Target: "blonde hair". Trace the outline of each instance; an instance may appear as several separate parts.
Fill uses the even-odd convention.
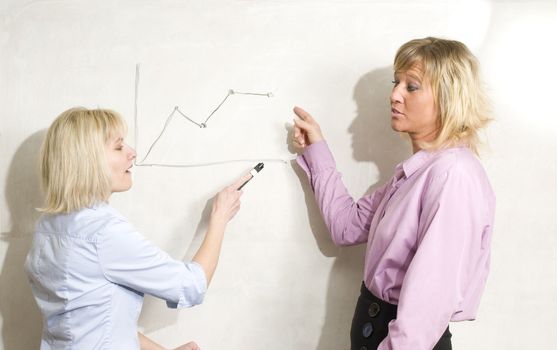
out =
[[[102,202],[107,202],[111,192],[111,181],[106,156],[106,146],[111,137],[123,136],[126,130],[125,122],[116,112],[104,109],[89,110],[81,107],[69,109],[58,116],[49,128],[41,150],[40,161],[40,169],[43,189],[45,193],[45,204],[39,211],[52,214],[67,213]]]
[[[427,37],[427,38],[411,40],[400,47],[395,57],[394,64],[394,72],[403,72],[418,66],[423,73],[425,80],[431,84],[433,94],[439,117],[439,129],[436,139],[431,142],[422,142],[418,144],[422,149],[431,150],[463,144],[467,146],[478,155],[480,143],[478,132],[492,120],[490,104],[480,77],[479,64],[476,58],[464,44],[458,41]]]

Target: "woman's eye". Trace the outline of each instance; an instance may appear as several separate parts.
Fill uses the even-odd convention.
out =
[[[418,86],[410,84],[410,85],[407,86],[407,90],[410,92],[418,90]]]
[[[399,81],[395,80],[392,80],[392,82],[395,86],[399,84]]]

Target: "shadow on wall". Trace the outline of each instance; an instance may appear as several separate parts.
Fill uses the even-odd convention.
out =
[[[8,170],[5,188],[6,198],[11,217],[11,231],[2,233],[1,239],[8,244],[7,252],[2,267],[0,278],[0,312],[3,320],[2,329],[2,337],[5,350],[39,349],[42,327],[42,317],[33,297],[24,270],[24,262],[33,239],[34,225],[40,214],[34,209],[42,205],[38,169],[38,158],[40,147],[46,135],[46,129],[33,134],[24,141],[15,154]]]
[[[352,134],[353,157],[356,161],[374,163],[378,168],[380,178],[376,184],[370,184],[368,194],[391,178],[396,165],[411,156],[411,148],[409,143],[390,128],[390,106],[389,99],[392,83],[392,69],[387,67],[371,71],[361,77],[355,87],[353,96],[357,106],[357,115],[347,130]],[[336,256],[329,278],[326,302],[326,313],[319,343],[316,349],[321,350],[349,349],[349,335],[352,318],[363,275],[365,245],[343,248],[334,247],[305,174],[298,166],[294,166],[297,175],[301,178],[311,229],[319,249],[326,256]]]
[[[167,307],[165,302],[155,297],[146,295],[140,317],[138,322],[139,326],[143,328],[145,333],[155,332],[178,323],[180,309],[171,309]],[[200,247],[207,231],[209,221],[211,216],[213,199],[211,198],[206,203],[202,212],[200,220],[197,226],[193,237],[186,251],[180,260],[187,262],[191,262]],[[185,237],[183,230],[183,226],[180,226],[173,237]]]
[[[372,71],[360,78],[354,90],[354,99],[357,105],[357,116],[351,124],[348,130],[352,135],[353,156],[356,161],[363,162],[373,162],[377,166],[380,177],[376,184],[370,186],[368,192],[372,191],[389,180],[394,173],[395,166],[412,155],[411,145],[408,138],[392,130],[390,120],[390,95],[392,87],[393,73],[391,66]]]

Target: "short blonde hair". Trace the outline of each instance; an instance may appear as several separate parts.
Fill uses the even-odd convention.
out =
[[[67,213],[102,202],[107,202],[111,193],[111,181],[106,156],[106,145],[111,138],[119,135],[123,137],[126,130],[126,125],[120,115],[113,111],[105,109],[97,109],[91,110],[80,107],[69,109],[58,116],[49,128],[41,150],[40,161],[40,169],[43,189],[45,193],[45,204],[39,210],[46,213],[54,214]]]
[[[431,142],[423,142],[419,144],[422,149],[431,150],[462,144],[466,145],[478,155],[480,142],[478,132],[492,120],[490,104],[480,77],[479,64],[476,58],[464,44],[458,41],[427,37],[427,38],[411,40],[400,47],[395,57],[394,64],[394,72],[403,72],[418,66],[431,86],[439,118],[439,129],[436,139]]]

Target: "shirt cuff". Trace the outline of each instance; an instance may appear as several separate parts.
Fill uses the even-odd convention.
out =
[[[326,141],[322,140],[307,146],[303,153],[296,158],[296,161],[299,165],[306,173],[309,178],[311,174],[315,174],[326,169],[336,168],[336,163]]]
[[[207,282],[205,273],[201,265],[193,261],[189,263],[184,263],[187,273],[186,272],[187,277],[184,278],[178,302],[166,301],[167,307],[172,308],[180,308],[191,307],[202,303],[207,289]]]

